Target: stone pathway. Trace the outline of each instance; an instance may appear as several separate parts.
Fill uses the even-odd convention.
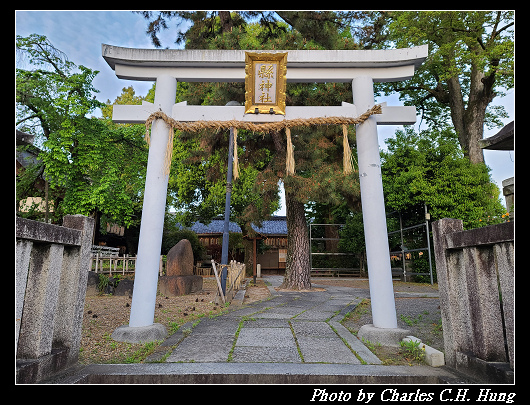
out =
[[[363,343],[338,322],[363,299],[369,295],[367,290],[326,286],[326,291],[304,292],[278,292],[273,289],[281,284],[282,277],[269,276],[265,279],[272,284],[270,288],[272,295],[270,299],[253,303],[212,319],[202,319],[200,323],[193,328],[191,334],[182,339],[178,345],[167,358],[165,362],[219,362],[252,363],[261,362],[284,363],[381,364],[380,360],[365,347]],[[171,346],[175,344],[175,339],[169,337],[164,346]]]
[[[156,383],[179,384],[299,384],[407,384],[470,383],[453,374],[443,367],[434,368],[429,366],[386,366],[338,321],[349,312],[364,298],[369,298],[369,289],[328,286],[322,286],[327,290],[322,292],[276,292],[273,287],[281,285],[282,277],[269,277],[265,280],[271,283],[271,299],[253,303],[212,319],[204,318],[188,334],[180,330],[167,338],[143,364],[94,364],[82,367],[52,382],[59,383],[152,384]]]

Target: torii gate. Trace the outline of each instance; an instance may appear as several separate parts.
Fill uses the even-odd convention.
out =
[[[262,114],[245,114],[245,106],[188,106],[186,102],[175,104],[177,81],[196,82],[243,82],[245,78],[245,50],[169,50],[125,48],[102,44],[102,55],[118,78],[145,81],[157,81],[154,103],[144,102],[140,105],[114,105],[112,121],[120,123],[144,123],[152,112],[161,111],[177,121],[239,120],[260,123],[291,119],[338,116],[354,118],[374,106],[373,83],[408,80],[429,54],[427,45],[412,48],[388,50],[293,50],[276,52],[288,52],[286,82],[352,82],[353,104],[343,102],[341,106],[286,106],[284,115]],[[391,270],[377,131],[377,125],[406,125],[416,123],[416,107],[402,107],[383,106],[381,114],[373,115],[356,128],[358,161],[373,323],[363,327],[371,341],[385,341],[400,334],[397,324]],[[163,227],[168,180],[164,168],[165,154],[169,136],[169,126],[159,118],[153,123],[149,152],[134,287],[129,324],[118,328],[113,334],[115,341],[144,342],[163,338],[167,333],[163,325],[153,323],[157,288],[159,259]]]

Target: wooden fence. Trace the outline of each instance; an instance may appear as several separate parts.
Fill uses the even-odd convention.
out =
[[[230,302],[233,298],[235,294],[239,289],[242,283],[245,278],[245,264],[240,263],[232,260],[229,265],[226,265],[228,269],[226,283],[226,292],[227,293],[223,294],[221,286],[221,275],[222,269],[225,265],[216,264],[212,258],[211,262],[213,271],[217,281],[218,289],[216,297],[216,302],[218,297],[220,297],[223,303]]]
[[[514,355],[514,224],[511,222],[465,231],[461,220],[443,219],[432,223],[441,310],[446,364],[474,377],[490,382],[506,382],[513,377]],[[507,366],[498,366],[502,362]]]
[[[99,252],[91,257],[90,268],[93,271],[97,273],[109,273],[110,277],[114,273],[120,273],[124,275],[127,273],[134,273],[136,264],[137,257],[125,255],[123,256],[112,256],[100,255]],[[161,254],[159,264],[159,275],[162,277],[165,266],[165,259]]]

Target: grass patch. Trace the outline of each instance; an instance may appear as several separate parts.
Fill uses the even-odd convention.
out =
[[[290,320],[288,323],[292,334],[294,338],[299,356],[300,356],[302,363],[305,363],[305,360],[297,340],[295,332],[291,322]]]
[[[236,343],[242,327],[246,319],[243,317],[241,321],[239,323],[237,331],[236,331],[232,347],[228,355],[227,361],[229,362],[233,361],[233,353],[235,349]]]
[[[369,299],[363,299],[355,308],[354,310],[349,312],[342,320],[341,323],[342,323],[348,320],[352,320],[354,322],[358,322],[363,315],[370,313],[371,309],[371,300]]]
[[[138,349],[129,355],[125,359],[125,363],[139,363],[141,362],[156,350],[156,349],[164,340],[157,340],[155,341],[146,343]]]

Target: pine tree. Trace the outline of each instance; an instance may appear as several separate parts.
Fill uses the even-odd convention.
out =
[[[251,222],[259,222],[272,212],[273,203],[278,196],[278,182],[283,181],[286,193],[288,232],[288,248],[285,279],[283,287],[293,289],[310,289],[310,250],[305,205],[310,201],[333,203],[347,199],[352,207],[358,205],[359,189],[357,173],[343,175],[342,128],[338,127],[293,130],[294,155],[296,164],[296,174],[288,177],[285,170],[286,140],[284,133],[256,134],[239,131],[238,138],[240,167],[244,171],[255,170],[253,192],[260,197],[260,202],[248,201],[237,217],[244,230],[249,230]],[[219,12],[161,14],[149,24],[153,34],[166,18],[187,19],[193,23],[186,33],[179,34],[179,38],[186,38],[186,48],[235,49],[263,49],[280,50],[299,49],[351,49],[357,47],[346,30],[341,33],[333,12],[279,12],[282,22],[271,13],[255,13],[254,17],[260,15],[260,23],[246,23],[243,17],[249,17],[244,13],[231,13],[229,18]],[[212,207],[213,188],[218,192],[223,192],[222,158],[227,140],[225,134],[202,133],[196,136],[188,135],[198,147],[192,153],[196,163],[205,162],[197,170],[204,170],[204,177],[209,184],[200,180],[195,184],[204,184],[203,193],[198,199],[201,207]],[[287,105],[340,105],[341,101],[351,100],[351,85],[326,84],[287,84]],[[189,83],[187,99],[190,104],[204,104],[223,105],[232,100],[244,102],[244,86],[238,83],[220,84]],[[350,128],[350,144],[354,139]],[[188,188],[189,197],[195,191]],[[234,185],[234,193],[238,185],[239,179]],[[214,164],[217,155],[221,160]],[[220,194],[215,193],[219,201]]]

